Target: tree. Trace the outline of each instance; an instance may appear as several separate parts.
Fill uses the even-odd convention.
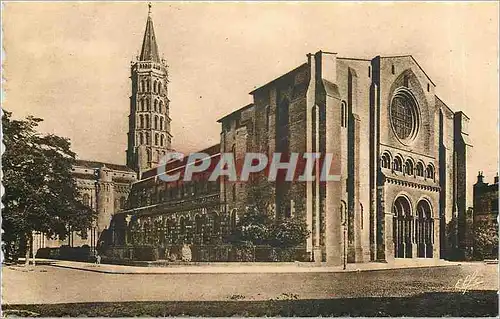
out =
[[[498,258],[498,226],[494,220],[486,219],[482,220],[479,220],[474,223],[474,237],[475,257],[480,258],[478,259]]]
[[[292,248],[304,243],[309,236],[310,232],[307,228],[307,224],[303,219],[297,218],[286,218],[284,219],[278,220],[278,222],[274,224],[271,230],[271,245],[277,247],[281,248],[288,249]]]
[[[239,220],[236,228],[231,235],[229,241],[232,242],[250,242],[255,245],[258,245],[267,243],[272,225],[272,219],[265,213],[261,211],[255,206],[249,206],[244,214]]]
[[[5,190],[3,199],[4,208],[2,213],[5,249],[6,256],[11,258],[17,255],[22,248],[26,249],[26,263],[28,260],[33,231],[41,232],[51,237],[57,236],[64,240],[70,231],[85,232],[91,225],[95,217],[95,213],[79,201],[79,192],[71,173],[75,158],[75,153],[70,150],[70,140],[51,134],[43,135],[35,131],[42,119],[29,116],[24,120],[13,120],[11,112],[4,111],[2,118],[5,152],[2,157],[3,183]]]

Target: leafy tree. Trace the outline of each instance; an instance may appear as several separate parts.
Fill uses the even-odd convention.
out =
[[[304,243],[307,238],[309,237],[310,233],[304,220],[299,218],[287,218],[285,219],[278,220],[278,222],[274,224],[271,230],[271,245],[276,247],[285,248],[292,248]]]
[[[474,228],[475,256],[481,259],[490,258],[498,258],[498,227],[494,221],[489,219],[484,220],[479,220],[474,223]]]
[[[258,210],[256,206],[249,206],[244,215],[239,220],[236,228],[231,235],[229,241],[232,242],[250,242],[257,245],[264,244],[268,241],[271,227],[272,227],[272,220],[267,214],[262,212]]]
[[[42,119],[30,116],[23,120],[13,120],[11,112],[3,111],[2,122],[5,150],[2,158],[3,182],[5,189],[3,200],[4,208],[2,212],[5,252],[7,257],[15,257],[22,248],[26,249],[26,264],[28,260],[33,231],[42,232],[51,237],[57,236],[61,239],[65,239],[70,230],[80,232],[86,231],[91,225],[96,213],[78,201],[79,193],[71,173],[75,158],[75,154],[70,150],[70,140],[51,134],[43,135],[35,131]]]

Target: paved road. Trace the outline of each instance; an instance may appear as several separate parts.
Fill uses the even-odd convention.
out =
[[[424,292],[437,291],[455,291],[456,282],[469,277],[474,283],[483,282],[471,288],[475,290],[498,290],[498,278],[497,265],[487,265],[480,263],[471,263],[459,266],[369,271],[356,273],[231,274],[161,274],[157,275],[129,274],[108,274],[44,266],[37,266],[34,270],[28,271],[22,267],[4,267],[2,271],[3,283],[3,304],[10,304],[93,302],[128,301],[157,301],[228,300],[240,299],[249,300],[265,300],[273,298],[286,298],[283,294],[301,299],[314,299],[356,297],[385,297],[408,296]]]

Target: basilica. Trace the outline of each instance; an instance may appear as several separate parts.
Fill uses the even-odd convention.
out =
[[[79,160],[73,169],[84,203],[98,212],[98,220],[88,234],[71,234],[68,245],[88,245],[116,258],[132,259],[141,254],[136,251],[156,249],[157,259],[168,259],[168,248],[174,245],[188,244],[194,247],[218,245],[233,230],[250,205],[259,199],[266,213],[279,220],[294,218],[306,221],[309,237],[298,247],[302,252],[300,260],[334,265],[375,261],[391,261],[397,258],[452,258],[460,254],[465,244],[463,233],[467,200],[471,196],[467,189],[466,170],[471,148],[468,132],[469,118],[463,112],[453,110],[435,94],[436,85],[411,55],[353,58],[326,51],[307,54],[302,64],[250,92],[254,101],[220,118],[220,143],[200,151],[215,159],[230,151],[239,160],[250,152],[267,154],[312,153],[333,154],[332,172],[341,177],[339,181],[270,181],[257,172],[246,183],[223,180],[211,181],[203,174],[190,181],[164,182],[159,176],[160,159],[172,150],[170,107],[168,96],[168,72],[166,61],[160,59],[151,14],[147,18],[141,52],[130,71],[132,94],[130,98],[128,142],[125,165]],[[181,171],[187,162],[176,160],[167,163],[167,171]],[[43,246],[61,244],[43,238]],[[208,254],[203,260],[221,260]]]

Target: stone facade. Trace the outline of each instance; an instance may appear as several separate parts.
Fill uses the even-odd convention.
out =
[[[152,22],[149,16],[141,56],[132,66],[132,91],[128,140],[127,167],[116,168],[100,165],[93,180],[83,178],[80,184],[86,201],[99,210],[97,230],[110,235],[99,239],[109,246],[146,246],[165,247],[173,243],[214,244],[230,233],[249,205],[259,204],[259,208],[278,218],[297,218],[305,221],[311,234],[302,246],[311,261],[337,265],[348,262],[390,261],[396,258],[450,258],[450,254],[459,255],[465,244],[463,232],[468,198],[466,171],[471,145],[468,135],[468,117],[461,112],[453,112],[435,93],[435,85],[412,56],[375,57],[371,59],[345,58],[329,52],[309,54],[303,64],[251,92],[253,102],[225,116],[218,121],[221,125],[220,144],[201,151],[216,159],[223,153],[234,153],[238,165],[242,163],[246,153],[255,152],[267,154],[282,153],[282,161],[291,153],[316,153],[333,155],[333,162],[329,172],[340,176],[340,181],[321,182],[319,163],[314,168],[315,181],[269,181],[264,172],[252,175],[248,182],[208,181],[208,174],[203,174],[191,182],[165,183],[159,176],[158,159],[171,149],[170,121],[168,109],[166,64],[159,60]],[[186,164],[181,160],[167,163],[167,171],[182,171]],[[156,116],[163,117],[163,127],[151,122]],[[164,136],[163,143],[150,140],[157,134]],[[115,205],[126,197],[126,207]],[[81,169],[77,167],[74,174],[86,174]],[[453,219],[458,220],[457,227],[451,227]]]
[[[86,234],[80,234],[76,232],[70,232],[68,238],[64,240],[54,239],[48,238],[40,234],[36,235],[39,248],[46,247],[58,247],[62,245],[75,246],[87,245],[92,248],[97,247],[99,239],[105,240],[110,223],[114,214],[124,210],[127,206],[127,202],[132,182],[137,181],[137,176],[136,172],[124,165],[82,160],[77,160],[72,170],[78,188],[80,192],[80,200],[86,205],[97,212],[98,217],[92,228],[88,230]]]
[[[128,141],[127,158],[127,166],[138,172],[150,169],[159,165],[161,157],[171,150],[171,142],[172,136],[170,132],[170,108],[168,96],[168,74],[166,61],[160,59],[154,31],[152,17],[148,15],[141,53],[137,60],[131,66],[132,94],[130,98],[130,107]]]
[[[114,235],[109,245],[118,246],[129,244],[137,246],[152,246],[164,248],[169,245],[186,243],[193,244],[213,244],[220,243],[223,237],[230,233],[231,224],[230,215],[225,213],[224,204],[220,197],[220,181],[208,181],[208,172],[201,174],[194,175],[192,181],[183,181],[182,176],[186,163],[186,159],[168,162],[166,170],[170,174],[181,173],[180,180],[173,182],[165,182],[159,176],[161,172],[155,168],[142,173],[141,179],[132,184],[131,191],[128,200],[128,206],[126,210],[116,213],[110,227]],[[220,146],[216,145],[201,151],[209,155],[214,164],[220,156]]]
[[[377,57],[370,60],[338,57],[335,53],[319,52],[308,56],[307,62],[290,72],[251,92],[255,102],[222,118],[221,152],[233,151],[239,159],[247,152],[262,152],[268,154],[276,152],[310,152],[333,153],[334,163],[331,171],[341,175],[341,182],[291,182],[287,184],[269,183],[264,176],[243,185],[236,183],[221,186],[225,197],[229,193],[228,208],[240,211],[251,202],[251,194],[256,189],[265,194],[268,202],[266,206],[277,215],[295,216],[306,220],[312,234],[305,244],[313,259],[339,265],[345,256],[349,262],[386,261],[396,258],[446,258],[449,234],[445,234],[446,225],[454,218],[465,218],[466,182],[466,164],[470,146],[467,129],[468,118],[462,112],[454,113],[434,93],[435,85],[411,56]],[[403,108],[403,114],[391,114],[398,112],[396,103],[412,103],[413,110]],[[462,243],[456,228],[454,236],[458,246]],[[284,147],[279,145],[284,131],[286,142]],[[405,115],[410,123],[400,124]],[[278,117],[285,117],[284,124]],[[235,187],[243,192],[230,190]]]
[[[489,184],[484,182],[484,177],[481,171],[478,175],[476,184],[474,184],[473,191],[473,196],[474,202],[473,206],[474,212],[474,221],[483,220],[497,221],[498,213],[498,208],[499,180],[498,173],[494,178],[493,183]]]

